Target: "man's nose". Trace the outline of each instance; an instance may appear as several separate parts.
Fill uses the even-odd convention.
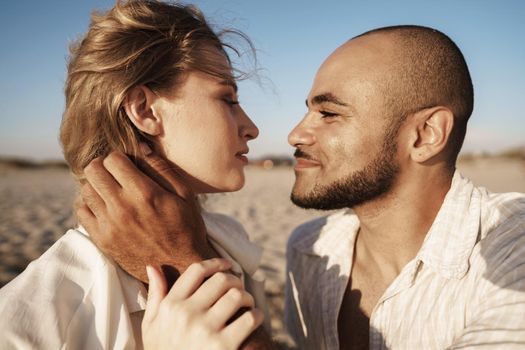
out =
[[[296,147],[303,145],[312,145],[315,141],[315,137],[312,129],[307,126],[306,121],[306,116],[301,122],[294,127],[288,136],[288,141],[291,146]]]

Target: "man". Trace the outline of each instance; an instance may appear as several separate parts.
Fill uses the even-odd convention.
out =
[[[475,187],[455,170],[455,162],[464,138],[467,122],[473,107],[473,89],[467,66],[459,49],[447,36],[433,29],[415,26],[400,26],[373,30],[350,40],[329,56],[319,70],[307,100],[308,113],[290,134],[289,141],[296,149],[296,179],[291,200],[301,207],[323,209],[347,209],[341,212],[306,223],[295,230],[289,241],[287,255],[286,324],[300,349],[432,349],[481,347],[524,348],[525,341],[525,196],[516,193],[494,194]],[[116,243],[125,233],[126,241],[140,241],[141,232],[121,232],[125,224],[113,218],[100,228],[88,229],[109,255],[123,256]],[[133,249],[133,258],[119,260],[122,266],[143,266],[152,257]],[[162,235],[173,229],[151,219],[139,227],[152,227],[155,234]],[[129,199],[121,208],[151,205]],[[107,231],[114,232],[108,240]]]
[[[475,187],[455,171],[455,162],[465,134],[466,124],[473,108],[473,91],[468,69],[461,53],[454,43],[443,34],[428,28],[404,26],[374,30],[351,40],[336,50],[321,66],[307,100],[309,112],[289,136],[290,143],[297,148],[296,180],[291,199],[301,207],[323,209],[353,208],[351,210],[307,223],[295,230],[289,241],[287,253],[288,266],[286,307],[287,323],[300,348],[316,349],[355,348],[434,349],[486,346],[525,347],[525,198],[518,194],[495,195]]]

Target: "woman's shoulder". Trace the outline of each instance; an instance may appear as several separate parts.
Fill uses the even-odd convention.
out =
[[[60,341],[67,332],[71,322],[75,318],[75,314],[82,305],[91,305],[88,299],[93,288],[101,281],[107,280],[111,270],[107,260],[90,239],[87,235],[78,230],[70,230],[38,258],[30,263],[24,271],[0,290],[0,312],[7,323],[0,321],[0,331],[5,334],[4,340],[7,341],[8,335],[13,339],[17,339],[25,341],[35,340],[40,345],[50,345]]]
[[[33,284],[40,289],[44,287],[48,287],[56,289],[67,280],[72,280],[81,287],[85,288],[90,282],[91,277],[100,269],[107,265],[107,260],[102,253],[89,238],[86,234],[76,229],[69,230],[46,251],[37,259],[31,262],[25,270],[6,286],[10,288],[17,287],[28,284]]]

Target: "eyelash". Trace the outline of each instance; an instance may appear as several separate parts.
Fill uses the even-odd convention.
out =
[[[231,106],[238,105],[241,103],[237,100],[230,99],[226,98],[224,98],[223,101],[227,104]]]
[[[336,113],[333,113],[325,111],[321,111],[319,112],[322,116],[322,118],[330,118],[335,117],[339,114]]]

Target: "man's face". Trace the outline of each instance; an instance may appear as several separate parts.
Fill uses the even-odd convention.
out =
[[[393,49],[391,42],[379,35],[354,39],[339,48],[323,63],[317,74],[307,100],[308,111],[304,118],[292,131],[289,136],[289,143],[296,148],[297,164],[295,168],[296,180],[292,192],[292,200],[296,205],[307,208],[326,209],[335,209],[355,206],[376,198],[388,192],[398,171],[398,164],[396,158],[396,138],[399,123],[392,122],[393,118],[388,111],[380,84],[388,72],[388,58]]]

